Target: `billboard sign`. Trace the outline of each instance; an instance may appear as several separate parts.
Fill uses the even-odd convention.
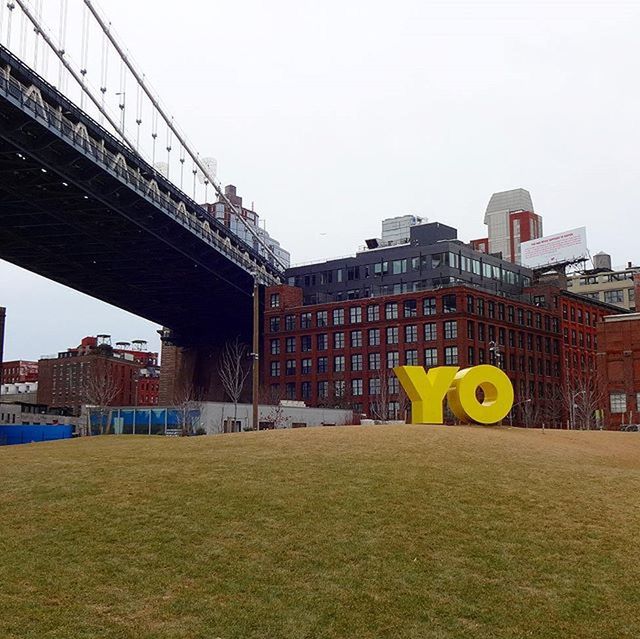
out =
[[[584,259],[588,257],[586,238],[586,227],[581,227],[521,243],[521,264],[532,269]]]

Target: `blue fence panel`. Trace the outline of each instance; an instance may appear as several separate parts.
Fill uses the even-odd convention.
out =
[[[71,438],[72,436],[72,425],[0,425],[0,445],[11,445],[44,441],[48,441]]]

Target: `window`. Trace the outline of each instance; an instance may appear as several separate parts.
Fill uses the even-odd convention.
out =
[[[471,340],[475,339],[475,323],[472,321],[468,320],[467,323],[467,338]]]
[[[414,349],[405,351],[405,365],[416,366],[418,365],[418,351]]]
[[[361,396],[363,393],[363,380],[361,379],[354,379],[351,381],[352,391],[352,395],[355,396]]]
[[[307,381],[301,383],[301,396],[303,400],[307,400],[311,398],[311,383]]]
[[[307,312],[301,314],[301,328],[305,329],[307,328],[311,328],[312,319],[311,318],[311,313]]]
[[[363,371],[363,356],[360,354],[355,354],[351,356],[351,371]]]
[[[344,348],[345,343],[344,342],[344,333],[342,332],[337,332],[333,334],[333,345],[334,349],[340,349]]]
[[[323,399],[328,397],[328,386],[329,382],[327,381],[320,381],[317,385],[317,391],[318,399]]]
[[[448,294],[443,296],[442,300],[443,312],[448,313],[456,312],[456,296],[452,294]]]
[[[386,344],[398,344],[398,327],[386,327]]]
[[[380,320],[380,310],[379,305],[368,305],[367,308],[367,321],[371,322]]]
[[[338,380],[334,382],[334,393],[336,398],[340,398],[344,396],[346,387],[345,382],[344,380]]]
[[[424,326],[424,341],[435,341],[437,338],[437,324],[433,322],[431,323],[426,323]]]
[[[626,413],[626,394],[619,392],[615,392],[610,394],[610,409],[611,413],[616,414]]]
[[[415,299],[411,299],[409,300],[405,300],[403,305],[403,309],[404,317],[406,318],[417,317],[417,305]]]
[[[352,307],[349,309],[350,317],[350,323],[354,324],[362,322],[362,307]]]
[[[369,395],[376,395],[380,394],[381,383],[379,378],[370,378],[369,381]]]
[[[407,272],[407,259],[402,259],[398,260],[392,260],[392,274],[402,274]]]
[[[436,299],[431,297],[423,299],[423,314],[426,316],[435,315],[437,311],[436,310]]]
[[[270,332],[279,332],[280,328],[280,317],[274,317],[270,318]]]
[[[609,291],[604,291],[604,300],[606,303],[617,304],[624,302],[624,294],[623,290],[613,290]]]
[[[304,374],[310,374],[312,371],[312,359],[310,358],[305,358],[301,360],[301,373]]]
[[[475,309],[475,300],[473,296],[469,295],[467,297],[467,311],[469,314],[473,314]]]
[[[317,349],[320,350],[327,350],[328,348],[328,336],[326,333],[322,333],[317,335]]]
[[[404,327],[404,342],[409,343],[417,342],[418,338],[417,325],[408,325]]]
[[[296,371],[296,360],[294,359],[288,359],[290,360],[286,360],[286,375],[295,375]]]
[[[355,331],[351,331],[350,338],[350,344],[352,348],[357,348],[362,347],[363,343],[362,336],[362,330],[357,330]]]
[[[278,339],[271,339],[270,342],[270,351],[272,355],[275,355],[280,354],[280,340]]]
[[[485,312],[485,304],[484,299],[478,299],[477,302],[477,314],[481,316],[484,316]]]
[[[317,372],[320,373],[324,373],[328,372],[328,358],[323,356],[324,357],[318,357],[317,360]]]
[[[334,372],[344,372],[345,370],[345,357],[341,355],[339,356],[334,356]]]
[[[368,329],[368,346],[379,346],[381,342],[380,341],[380,329]]]
[[[397,367],[399,364],[399,352],[395,351],[391,351],[387,353],[387,368],[391,369]]]
[[[490,318],[495,318],[495,302],[494,302],[490,300],[487,302],[488,316]]]
[[[344,309],[340,308],[341,309],[334,309],[333,312],[333,322],[334,326],[343,325],[344,323]]]
[[[474,347],[470,346],[469,348],[468,346],[468,365],[471,366],[475,365],[475,351]]]
[[[295,330],[295,323],[296,325],[295,319],[296,319],[294,315],[286,315],[285,318],[285,329],[286,331],[290,331]]]
[[[326,327],[328,324],[328,312],[326,311],[317,311],[316,314],[316,322],[318,327]]]
[[[457,321],[453,320],[454,321],[444,321],[444,339],[457,339]]]
[[[312,338],[310,335],[306,335],[301,337],[301,351],[304,352],[310,352],[312,349]]]
[[[285,385],[285,391],[286,399],[288,399],[295,400],[296,396],[295,389],[295,383],[291,382],[290,382]]]
[[[444,355],[445,365],[458,365],[458,351],[457,346],[451,346],[449,347],[445,347],[444,351]]]
[[[398,319],[398,302],[389,302],[385,304],[385,319]]]
[[[381,360],[380,353],[369,353],[368,358],[369,370],[380,370],[381,364]]]
[[[296,339],[295,337],[288,337],[285,341],[285,352],[288,353],[294,353],[296,349],[295,350],[296,343],[295,345]]]
[[[437,354],[437,348],[427,348],[424,352],[424,366],[428,368],[429,367],[438,366],[437,359],[438,361]]]
[[[278,308],[280,305],[280,294],[276,293],[274,293],[270,295],[270,307],[273,308]]]
[[[280,376],[280,362],[278,361],[272,361],[270,364],[270,373],[272,377],[276,377]]]

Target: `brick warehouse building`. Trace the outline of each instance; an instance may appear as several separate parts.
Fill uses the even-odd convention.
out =
[[[56,408],[64,408],[79,416],[82,404],[96,402],[89,397],[96,394],[113,395],[108,404],[118,406],[157,405],[158,387],[157,378],[148,377],[147,372],[157,369],[157,353],[130,347],[126,342],[119,343],[124,348],[112,348],[109,336],[103,336],[83,338],[79,346],[59,353],[56,357],[39,359],[39,367],[38,402]],[[99,389],[94,388],[92,393],[90,387],[98,382],[96,378],[107,379],[101,385],[114,388],[111,394],[108,388]]]
[[[640,423],[640,313],[607,316],[598,326],[598,367],[605,397],[604,408],[604,418],[606,427],[610,429],[619,429],[625,425]]]
[[[549,285],[529,289],[525,296],[509,298],[466,285],[455,285],[434,290],[304,306],[302,289],[288,286],[267,288],[264,331],[263,382],[272,397],[301,400],[312,406],[329,405],[349,406],[369,416],[401,417],[407,403],[389,370],[401,363],[424,366],[494,364],[504,369],[512,380],[516,396],[513,418],[518,423],[543,423],[560,426],[568,417],[562,389],[576,372],[594,371],[597,345],[596,324],[604,315],[613,313],[614,309]],[[388,397],[386,408],[380,405],[381,397]]]

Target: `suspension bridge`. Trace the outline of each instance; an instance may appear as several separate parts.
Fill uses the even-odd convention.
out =
[[[252,297],[254,282],[267,286],[281,281],[284,264],[256,228],[244,220],[242,210],[225,196],[210,160],[201,157],[170,115],[112,29],[108,20],[90,0],[50,2],[3,1],[0,12],[0,258],[165,326],[164,336],[174,350],[163,352],[169,366],[163,369],[161,401],[171,401],[176,385],[188,383],[216,399],[215,358],[222,343],[237,335],[249,343],[252,329]],[[242,239],[198,202],[207,202],[211,195],[223,203],[246,228]],[[69,38],[69,20],[79,18],[73,11],[81,12],[81,29],[74,29],[75,43]]]

